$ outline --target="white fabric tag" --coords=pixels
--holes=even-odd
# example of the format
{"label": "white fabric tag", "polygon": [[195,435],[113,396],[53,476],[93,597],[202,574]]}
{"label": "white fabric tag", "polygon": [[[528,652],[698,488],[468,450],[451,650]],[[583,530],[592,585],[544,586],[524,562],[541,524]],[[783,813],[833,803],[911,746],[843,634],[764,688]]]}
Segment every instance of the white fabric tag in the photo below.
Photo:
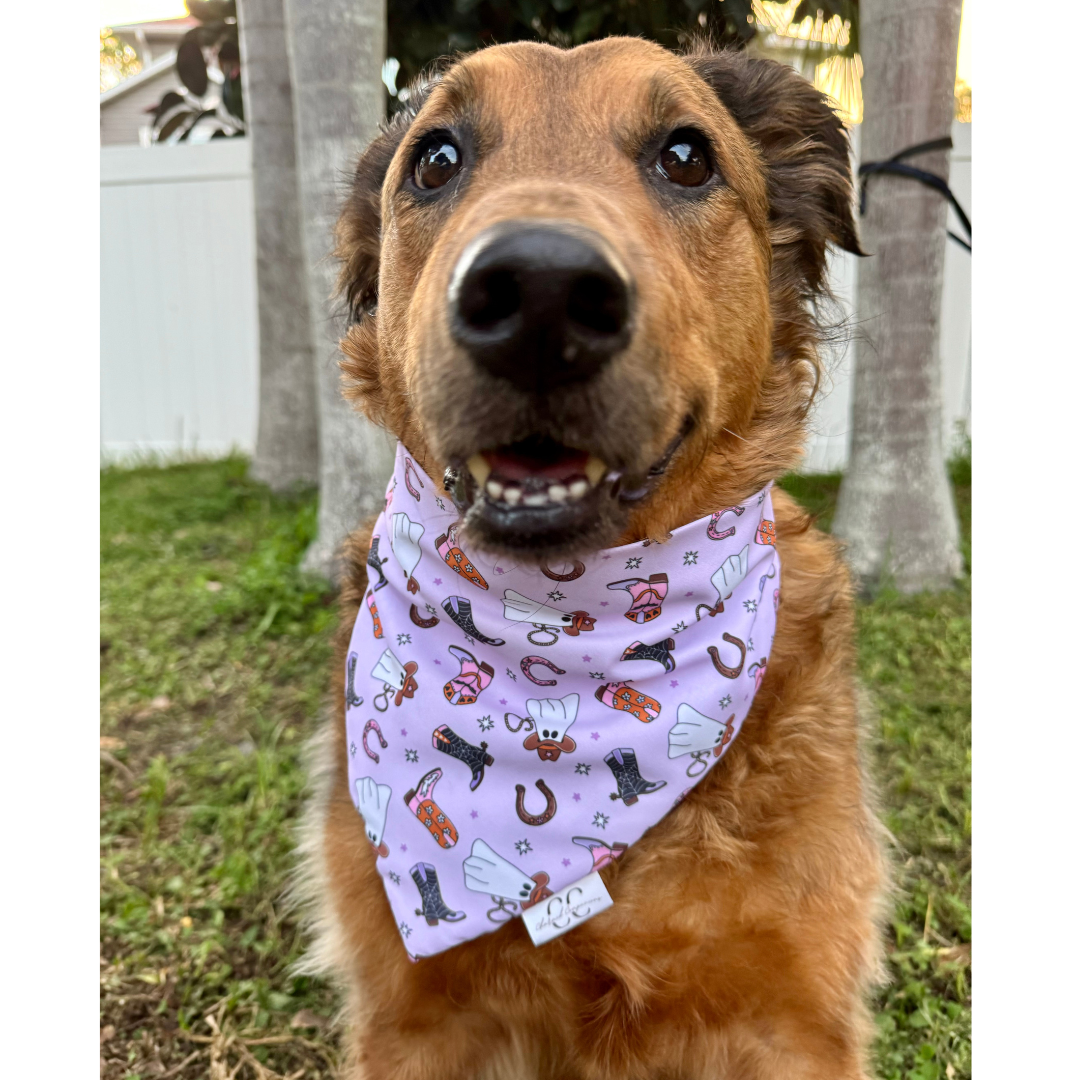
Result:
{"label": "white fabric tag", "polygon": [[598,872],[594,872],[523,911],[522,918],[535,946],[539,946],[567,932],[602,911],[614,905]]}

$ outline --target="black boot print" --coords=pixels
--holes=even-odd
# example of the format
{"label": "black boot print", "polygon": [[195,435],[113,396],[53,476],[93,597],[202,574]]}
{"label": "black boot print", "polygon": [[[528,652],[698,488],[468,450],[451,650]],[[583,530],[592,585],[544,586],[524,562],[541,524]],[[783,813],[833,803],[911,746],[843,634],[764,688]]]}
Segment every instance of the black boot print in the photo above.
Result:
{"label": "black boot print", "polygon": [[674,671],[676,666],[675,660],[671,654],[675,647],[675,642],[673,638],[668,638],[662,641],[649,645],[639,641],[633,643],[624,651],[621,660],[652,660],[662,664],[666,672],[670,673]]}
{"label": "black boot print", "polygon": [[364,699],[356,694],[354,687],[354,683],[355,673],[358,661],[358,655],[354,650],[348,655],[347,672],[346,701],[348,707],[357,707],[363,704]]}
{"label": "black boot print", "polygon": [[444,600],[442,606],[452,621],[468,635],[474,639],[490,646],[500,646],[505,644],[505,639],[493,639],[480,632],[473,621],[471,603],[467,598],[459,596],[451,596]]}
{"label": "black boot print", "polygon": [[464,912],[451,910],[443,900],[435,867],[426,863],[418,863],[411,869],[410,874],[420,893],[422,905],[422,909],[416,909],[416,914],[424,917],[429,926],[437,926],[440,919],[449,922],[458,922],[466,917]]}
{"label": "black boot print", "polygon": [[485,766],[494,765],[494,759],[486,752],[488,744],[482,741],[479,747],[469,743],[444,724],[433,731],[432,742],[435,748],[459,760],[471,769],[470,791],[475,791],[483,779]]}
{"label": "black boot print", "polygon": [[379,575],[379,579],[378,583],[372,586],[372,592],[377,591],[389,583],[388,582],[383,572],[382,567],[388,560],[387,558],[379,559],[379,536],[373,536],[367,559],[367,564],[369,568]]}
{"label": "black boot print", "polygon": [[610,752],[604,759],[609,766],[620,789],[609,797],[613,800],[622,799],[626,806],[635,805],[640,795],[654,792],[666,786],[666,781],[648,782],[641,777],[635,751],[630,748],[620,748]]}

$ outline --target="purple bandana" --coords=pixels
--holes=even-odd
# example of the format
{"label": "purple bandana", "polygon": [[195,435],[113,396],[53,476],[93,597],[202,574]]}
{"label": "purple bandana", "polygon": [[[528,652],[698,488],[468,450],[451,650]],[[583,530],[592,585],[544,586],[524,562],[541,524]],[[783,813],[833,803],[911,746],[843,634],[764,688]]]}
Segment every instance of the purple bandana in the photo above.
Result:
{"label": "purple bandana", "polygon": [[412,958],[431,955],[491,931],[533,905],[616,859],[687,794],[735,739],[766,670],[779,600],[779,567],[769,486],[743,503],[676,529],[665,543],[648,540],[538,569],[461,548],[454,505],[399,446],[384,511],[376,521],[369,558],[369,587],[353,630],[345,669],[350,791],[365,825],[400,933]]}

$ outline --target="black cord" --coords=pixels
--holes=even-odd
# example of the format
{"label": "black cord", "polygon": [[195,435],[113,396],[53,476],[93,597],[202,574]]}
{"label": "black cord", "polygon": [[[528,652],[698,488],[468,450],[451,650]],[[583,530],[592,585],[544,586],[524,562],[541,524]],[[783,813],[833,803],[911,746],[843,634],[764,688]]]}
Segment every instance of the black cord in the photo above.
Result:
{"label": "black cord", "polygon": [[859,167],[860,185],[860,216],[865,215],[867,192],[867,181],[870,175],[881,174],[897,175],[913,179],[937,191],[947,199],[953,207],[969,237],[967,242],[949,229],[946,234],[970,253],[972,232],[970,220],[943,177],[904,163],[902,159],[928,152],[951,149],[953,145],[951,137],[947,136],[907,148],[894,155],[886,161],[861,163]]}

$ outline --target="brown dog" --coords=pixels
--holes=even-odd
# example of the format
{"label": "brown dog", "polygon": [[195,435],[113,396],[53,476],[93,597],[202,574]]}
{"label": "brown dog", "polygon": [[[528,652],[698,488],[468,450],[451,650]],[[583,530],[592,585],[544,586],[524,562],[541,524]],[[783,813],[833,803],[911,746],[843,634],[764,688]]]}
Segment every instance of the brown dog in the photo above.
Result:
{"label": "brown dog", "polygon": [[[541,561],[652,537],[742,500],[797,463],[818,366],[813,301],[822,293],[827,242],[856,252],[847,136],[820,94],[788,67],[703,49],[680,57],[642,40],[615,38],[565,51],[530,43],[495,47],[457,61],[424,88],[363,154],[338,232],[352,322],[343,345],[349,397],[402,441],[431,477],[450,473],[470,545]],[[781,491],[773,494],[785,592],[766,676],[740,737],[713,771],[653,829],[602,872],[615,905],[564,937],[535,949],[519,921],[414,964],[403,949],[347,781],[340,673],[322,788],[308,837],[308,889],[320,907],[314,964],[339,976],[348,992],[350,1076],[382,1080],[712,1078],[864,1078],[869,1025],[863,994],[878,972],[882,861],[860,769],[852,664],[852,606],[848,578],[836,548]],[[366,584],[367,530],[348,542],[337,672]],[[590,488],[579,499],[524,505],[534,477],[558,477],[571,467],[588,472]]]}

